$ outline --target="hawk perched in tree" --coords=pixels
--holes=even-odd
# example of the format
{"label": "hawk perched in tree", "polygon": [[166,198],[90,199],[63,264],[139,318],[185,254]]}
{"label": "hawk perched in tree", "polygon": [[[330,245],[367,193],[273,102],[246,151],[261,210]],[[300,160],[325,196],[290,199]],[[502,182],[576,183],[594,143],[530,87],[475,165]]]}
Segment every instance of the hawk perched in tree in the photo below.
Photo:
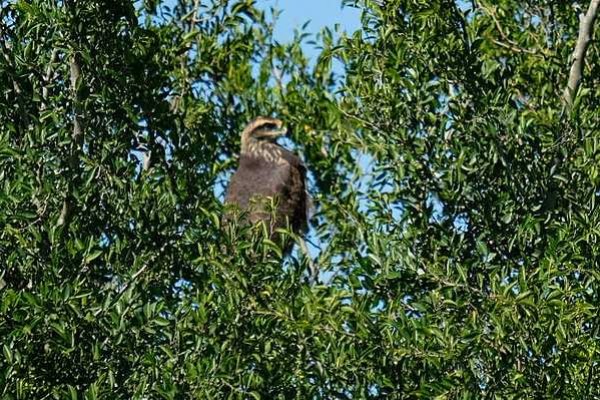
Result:
{"label": "hawk perched in tree", "polygon": [[[290,227],[295,234],[302,234],[306,231],[308,224],[308,212],[310,201],[306,188],[306,170],[301,159],[296,155],[280,146],[275,142],[278,137],[284,135],[287,131],[282,128],[282,121],[273,118],[259,117],[249,123],[241,133],[241,151],[238,168],[231,180],[226,194],[225,203],[237,205],[239,209],[245,213],[245,219],[253,224],[259,221],[264,221],[269,229],[270,237],[274,239],[276,229]],[[283,251],[288,252],[291,248],[292,243],[288,243]]]}

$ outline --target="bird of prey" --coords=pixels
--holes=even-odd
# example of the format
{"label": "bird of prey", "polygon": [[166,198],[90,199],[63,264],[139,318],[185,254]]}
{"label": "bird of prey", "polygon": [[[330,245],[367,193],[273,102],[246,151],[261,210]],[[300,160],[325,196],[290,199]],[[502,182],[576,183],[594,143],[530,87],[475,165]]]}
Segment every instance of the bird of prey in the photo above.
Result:
{"label": "bird of prey", "polygon": [[[277,144],[276,139],[286,133],[281,120],[267,117],[258,117],[250,122],[241,133],[241,151],[238,168],[228,186],[225,203],[236,205],[245,215],[244,220],[253,224],[260,221],[264,221],[269,230],[271,240],[277,239],[275,229],[289,227],[295,233],[301,235],[306,231],[308,224],[308,214],[310,199],[306,189],[306,170],[302,161],[298,156]],[[289,252],[293,244],[288,241],[283,249],[285,253]]]}

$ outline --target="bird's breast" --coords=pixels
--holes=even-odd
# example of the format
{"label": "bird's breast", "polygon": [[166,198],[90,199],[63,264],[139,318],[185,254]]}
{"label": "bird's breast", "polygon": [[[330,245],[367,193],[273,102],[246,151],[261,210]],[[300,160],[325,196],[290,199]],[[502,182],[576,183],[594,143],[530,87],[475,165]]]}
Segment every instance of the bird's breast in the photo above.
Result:
{"label": "bird's breast", "polygon": [[242,155],[239,166],[231,180],[227,198],[228,202],[247,203],[250,198],[257,196],[274,196],[280,193],[286,185],[290,175],[289,172],[290,166],[287,162],[275,163],[263,158],[244,155]]}

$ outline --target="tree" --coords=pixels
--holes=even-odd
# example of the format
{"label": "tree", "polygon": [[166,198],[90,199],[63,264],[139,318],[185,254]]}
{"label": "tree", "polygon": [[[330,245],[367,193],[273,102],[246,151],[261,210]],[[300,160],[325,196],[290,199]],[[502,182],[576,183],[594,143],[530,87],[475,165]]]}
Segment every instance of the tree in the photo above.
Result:
{"label": "tree", "polygon": [[[315,36],[322,50],[312,65],[302,51],[308,37],[302,30],[291,43],[278,43],[272,36],[277,13],[265,11],[252,1],[102,2],[2,1],[0,34],[0,261],[3,267],[0,297],[0,387],[3,398],[504,398],[525,397],[582,398],[598,396],[598,281],[596,248],[600,223],[598,207],[598,41],[592,36],[596,2],[472,2],[392,0],[345,1],[362,12],[362,30],[347,35],[326,29]],[[282,259],[280,248],[256,228],[221,229],[223,187],[239,152],[239,128],[256,115],[274,115],[289,123],[294,149],[305,157],[316,207],[309,240],[313,242],[312,261],[323,273],[315,285],[306,280],[310,256],[301,251]],[[587,52],[574,52],[587,36]],[[334,73],[333,62],[342,64],[343,74]]]}

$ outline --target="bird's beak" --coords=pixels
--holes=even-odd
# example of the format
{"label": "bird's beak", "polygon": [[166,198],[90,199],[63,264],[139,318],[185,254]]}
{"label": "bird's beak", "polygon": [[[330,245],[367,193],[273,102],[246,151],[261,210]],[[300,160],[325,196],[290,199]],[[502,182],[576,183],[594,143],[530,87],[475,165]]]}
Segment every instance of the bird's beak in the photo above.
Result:
{"label": "bird's beak", "polygon": [[287,127],[283,127],[283,126],[273,132],[273,135],[276,137],[285,136],[288,132],[288,131]]}
{"label": "bird's beak", "polygon": [[264,132],[262,132],[260,136],[265,138],[274,139],[278,138],[278,137],[286,135],[288,133],[288,129],[286,127],[280,126],[277,128],[279,129],[275,129]]}
{"label": "bird's beak", "polygon": [[288,131],[287,129],[288,128],[284,126],[282,121],[280,120],[276,120],[276,125],[278,129],[273,130],[272,133],[274,137],[277,137],[286,135]]}

